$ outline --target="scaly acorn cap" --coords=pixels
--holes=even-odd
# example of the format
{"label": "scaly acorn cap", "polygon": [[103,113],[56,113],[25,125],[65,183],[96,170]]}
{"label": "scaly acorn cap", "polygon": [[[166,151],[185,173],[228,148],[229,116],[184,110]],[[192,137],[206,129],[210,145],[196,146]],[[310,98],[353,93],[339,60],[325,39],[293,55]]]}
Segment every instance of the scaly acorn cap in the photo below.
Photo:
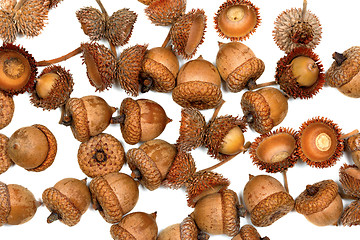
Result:
{"label": "scaly acorn cap", "polygon": [[110,50],[106,46],[95,43],[84,43],[80,45],[84,53],[82,55],[83,63],[86,64],[87,71],[87,75],[89,79],[90,84],[96,88],[96,91],[102,91],[111,87],[116,75],[115,76],[116,70],[116,59]]}
{"label": "scaly acorn cap", "polygon": [[18,31],[12,17],[12,14],[9,14],[9,12],[5,10],[1,9],[0,10],[0,17],[1,21],[0,26],[0,37],[4,42],[5,43],[11,43],[15,41],[17,36]]}
{"label": "scaly acorn cap", "polygon": [[6,184],[2,182],[0,182],[0,227],[5,224],[7,223],[7,217],[9,216],[11,208],[10,203],[10,197],[8,188]]}
{"label": "scaly acorn cap", "polygon": [[139,105],[136,100],[134,100],[130,98],[125,98],[122,102],[120,107],[119,114],[120,116],[124,116],[125,118],[124,122],[120,123],[121,132],[125,142],[132,145],[137,143],[140,141],[141,137],[141,120],[140,122],[141,114],[141,110]]}
{"label": "scaly acorn cap", "polygon": [[217,117],[213,120],[208,123],[206,128],[205,135],[205,145],[208,150],[207,153],[213,157],[221,161],[226,160],[231,155],[224,154],[219,151],[222,146],[225,137],[229,132],[229,131],[235,127],[239,127],[243,133],[246,132],[246,123],[241,118],[228,115],[224,116]]}
{"label": "scaly acorn cap", "polygon": [[81,170],[89,177],[93,178],[99,176],[103,176],[109,173],[115,172],[119,172],[125,162],[125,153],[121,142],[111,135],[109,134],[102,133],[90,138],[88,141],[81,143],[80,147],[79,147],[77,156],[79,165]]}
{"label": "scaly acorn cap", "polygon": [[134,25],[137,19],[137,14],[134,12],[126,8],[123,8],[113,13],[109,18],[106,24],[106,29],[105,36],[109,41],[109,42],[115,46],[122,46],[128,43],[133,31]]}
{"label": "scaly acorn cap", "polygon": [[297,145],[298,141],[298,132],[290,128],[286,128],[280,127],[280,128],[268,133],[263,134],[255,139],[251,144],[249,151],[250,156],[252,159],[253,164],[255,164],[260,170],[264,170],[269,173],[283,172],[290,168],[294,166],[298,159]]}
{"label": "scaly acorn cap", "polygon": [[[193,218],[189,216],[188,215],[180,224],[180,233],[181,239],[186,240],[191,240],[198,239],[198,237],[199,231],[197,226]],[[200,237],[199,239],[202,240]]]}
{"label": "scaly acorn cap", "polygon": [[12,119],[14,113],[15,107],[15,105],[12,97],[7,95],[3,92],[0,89],[0,129],[2,129],[8,125],[9,125]]}
{"label": "scaly acorn cap", "polygon": [[340,220],[342,224],[342,225],[351,227],[352,226],[356,226],[360,224],[360,200],[358,200],[351,202],[351,204],[347,207],[345,208]]}
{"label": "scaly acorn cap", "polygon": [[95,8],[91,7],[84,7],[77,11],[76,12],[76,16],[81,25],[81,27],[86,35],[89,36],[90,40],[93,41],[98,41],[103,38],[105,37],[106,25],[105,18],[101,11]]}
{"label": "scaly acorn cap", "polygon": [[121,54],[117,63],[117,71],[116,69],[117,76],[120,86],[124,89],[126,93],[136,97],[139,93],[139,76],[142,69],[142,65],[143,59],[146,53],[147,45],[136,45],[128,48],[124,50]]}
{"label": "scaly acorn cap", "polygon": [[72,117],[71,118],[72,123],[70,126],[72,131],[75,138],[81,142],[87,141],[91,136],[90,137],[90,132],[87,115],[84,103],[83,102],[80,98],[70,98],[67,102],[65,106],[65,112]]}
{"label": "scaly acorn cap", "polygon": [[351,174],[349,174],[349,170],[353,170],[355,175],[360,173],[360,172],[359,168],[355,165],[347,165],[346,163],[340,168],[339,173],[339,179],[345,193],[358,199],[360,199],[360,179],[359,177],[357,178]]}
{"label": "scaly acorn cap", "polygon": [[[4,173],[5,172],[11,167],[13,163],[10,158],[6,151],[9,139],[8,137],[3,134],[0,133],[0,174]],[[0,219],[0,223],[1,225],[1,221]]]}
{"label": "scaly acorn cap", "polygon": [[[275,78],[276,82],[280,85],[281,90],[282,90],[289,96],[294,98],[307,99],[311,98],[315,95],[321,90],[325,83],[324,76],[324,71],[323,66],[319,59],[318,55],[312,52],[312,50],[307,48],[300,47],[294,49],[289,53],[278,61],[276,71]],[[300,56],[310,57],[316,64],[319,70],[318,79],[314,84],[309,87],[303,87],[299,85],[295,77],[292,72],[291,63],[293,59]]]}
{"label": "scaly acorn cap", "polygon": [[256,229],[256,228],[249,224],[247,224],[242,226],[238,234],[233,238],[230,240],[269,240],[269,238],[267,237],[262,238],[261,236]]}
{"label": "scaly acorn cap", "polygon": [[[170,34],[171,42],[173,48],[176,54],[181,56],[186,59],[192,58],[195,54],[198,46],[202,44],[204,40],[204,35],[206,27],[206,16],[204,10],[200,9],[193,9],[189,12],[179,17],[173,24],[170,30]],[[190,30],[195,29],[192,31]]]}
{"label": "scaly acorn cap", "polygon": [[186,5],[186,0],[158,0],[153,2],[145,9],[145,13],[152,23],[158,26],[164,26],[171,25],[178,18],[183,14],[185,13]]}
{"label": "scaly acorn cap", "polygon": [[74,84],[72,74],[67,70],[60,66],[52,65],[53,66],[46,67],[37,78],[41,78],[44,74],[53,73],[58,76],[55,81],[47,97],[43,98],[39,97],[37,93],[35,88],[30,97],[30,101],[35,107],[39,107],[47,110],[51,110],[56,109],[61,106],[65,104],[70,97],[71,92],[72,93]]}

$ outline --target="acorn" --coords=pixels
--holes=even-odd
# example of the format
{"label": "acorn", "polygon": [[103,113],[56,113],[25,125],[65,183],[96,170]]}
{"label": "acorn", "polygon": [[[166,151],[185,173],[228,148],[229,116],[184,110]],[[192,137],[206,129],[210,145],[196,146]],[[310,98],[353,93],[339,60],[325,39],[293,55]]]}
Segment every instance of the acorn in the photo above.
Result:
{"label": "acorn", "polygon": [[243,94],[241,101],[241,107],[244,114],[245,121],[247,122],[252,129],[261,134],[264,134],[270,132],[272,128],[276,126],[282,122],[286,115],[288,110],[288,99],[282,92],[275,88],[271,87],[267,87],[254,91],[248,91]]}
{"label": "acorn", "polygon": [[121,221],[117,224],[111,226],[110,232],[113,239],[116,240],[130,239],[137,240],[155,240],[158,233],[158,229],[156,221],[156,213],[149,214],[142,212],[133,212],[123,217]]}
{"label": "acorn", "polygon": [[177,58],[170,48],[166,47],[158,47],[150,49],[146,53],[142,64],[141,81],[141,92],[146,92],[151,89],[158,92],[171,92],[175,87],[176,79],[179,69],[179,62]]}
{"label": "acorn", "polygon": [[100,215],[104,218],[104,220],[110,223],[116,223],[120,221],[123,216],[132,210],[135,206],[138,200],[139,196],[138,183],[134,181],[131,177],[123,173],[114,172],[105,175],[96,177],[91,181],[89,186],[92,196],[92,203],[95,210],[99,211]]}
{"label": "acorn", "polygon": [[272,224],[279,219],[291,211],[294,207],[294,200],[286,191],[282,184],[276,179],[270,176],[266,175],[262,175],[254,176],[250,175],[249,177],[250,179],[244,187],[243,196],[244,203],[248,212],[250,213],[251,217],[251,222],[256,226],[261,227],[268,226]]}
{"label": "acorn", "polygon": [[267,237],[261,237],[256,228],[249,224],[245,224],[247,225],[242,226],[238,234],[230,240],[269,240],[269,238]]}
{"label": "acorn", "polygon": [[8,154],[7,153],[7,147],[9,139],[8,137],[3,134],[0,133],[0,174],[1,174],[7,171],[13,164]]}
{"label": "acorn", "polygon": [[349,195],[358,199],[360,199],[360,169],[355,165],[349,165],[345,164],[340,168],[339,175],[339,179],[344,191],[347,195]]}
{"label": "acorn", "polygon": [[15,105],[12,97],[5,94],[4,92],[0,91],[0,129],[2,129],[9,125],[12,119],[14,113],[15,107]]}
{"label": "acorn", "polygon": [[81,143],[79,147],[77,156],[79,165],[81,170],[89,177],[93,178],[99,176],[103,176],[109,173],[115,172],[119,172],[125,162],[125,152],[121,142],[111,135],[104,133],[100,133],[100,134],[90,138],[88,141]]}
{"label": "acorn", "polygon": [[344,142],[341,138],[341,130],[338,125],[334,123],[330,120],[326,118],[320,117],[315,117],[303,123],[300,128],[299,133],[299,146],[298,150],[300,158],[309,165],[313,167],[320,168],[324,168],[333,166],[342,154],[344,147]]}
{"label": "acorn", "polygon": [[325,226],[337,223],[342,214],[343,208],[342,200],[338,192],[338,187],[336,183],[332,180],[326,180],[310,185],[306,185],[306,190],[301,193],[295,200],[295,210],[299,213],[304,215],[307,220],[314,224],[318,226]]}
{"label": "acorn", "polygon": [[56,183],[54,187],[48,188],[43,192],[42,197],[44,203],[51,213],[51,214],[47,219],[47,223],[51,223],[58,220],[68,226],[74,226],[79,222],[81,217],[86,211],[90,207],[91,198],[89,189],[86,185],[86,179],[82,180],[83,181],[73,178],[65,178]]}
{"label": "acorn", "polygon": [[158,26],[165,26],[173,24],[174,21],[178,18],[185,13],[186,5],[186,0],[156,0],[158,1],[153,1],[149,6],[145,8],[145,12],[150,21],[154,24]]}
{"label": "acorn", "polygon": [[351,202],[351,204],[345,208],[340,220],[342,224],[342,225],[351,227],[352,226],[356,226],[360,224],[360,201],[358,200]]}
{"label": "acorn", "polygon": [[332,87],[336,87],[340,92],[347,96],[355,98],[360,98],[360,79],[359,75],[360,65],[359,63],[360,59],[360,47],[355,46],[348,49],[341,54],[341,53],[336,52],[332,55],[335,60],[325,74],[325,80],[328,85]]}
{"label": "acorn", "polygon": [[221,78],[215,66],[211,63],[200,56],[200,57],[195,60],[192,60],[184,64],[180,69],[177,79],[177,85],[174,89],[172,93],[172,97],[175,102],[181,106],[185,108],[191,107],[196,108],[200,110],[206,109],[210,109],[216,107],[220,103],[222,99],[221,86]]}
{"label": "acorn", "polygon": [[0,227],[5,224],[12,225],[18,225],[23,224],[27,222],[32,219],[41,203],[37,201],[32,193],[26,188],[22,186],[15,184],[6,184],[0,181]]}
{"label": "acorn", "polygon": [[187,13],[180,16],[172,25],[170,31],[170,36],[171,44],[176,54],[186,59],[192,58],[195,54],[197,50],[198,46],[202,44],[204,40],[204,35],[206,27],[206,22],[207,18],[203,9],[193,9]]}
{"label": "acorn", "polygon": [[79,98],[70,98],[67,102],[65,106],[62,110],[62,116],[59,123],[66,126],[70,126],[74,136],[78,141],[83,142],[89,140],[91,136],[95,136],[102,132],[107,128],[111,121],[112,115],[115,112],[116,108],[109,106],[106,101],[102,98],[97,96],[90,95]]}
{"label": "acorn", "polygon": [[4,43],[0,48],[0,89],[6,94],[10,96],[17,95],[31,90],[34,85],[34,81],[37,74],[37,69],[35,59],[22,47],[11,44]]}
{"label": "acorn", "polygon": [[30,98],[30,102],[36,107],[42,108],[46,110],[52,110],[64,105],[69,98],[73,90],[74,83],[71,73],[60,66],[53,65],[45,68],[36,80],[36,84]]}
{"label": "acorn", "polygon": [[216,65],[219,72],[222,78],[226,83],[229,90],[233,92],[238,92],[242,90],[247,87],[251,89],[251,86],[256,85],[255,81],[261,76],[265,69],[265,64],[261,59],[257,58],[251,49],[245,45],[239,42],[221,43],[219,41],[219,50],[216,57]]}
{"label": "acorn", "polygon": [[221,5],[216,14],[214,18],[215,23],[215,27],[220,37],[229,39],[232,41],[242,41],[246,39],[255,32],[261,21],[259,14],[259,9],[255,6],[248,0],[228,0]]}
{"label": "acorn", "polygon": [[303,8],[293,8],[282,12],[277,18],[275,22],[275,28],[273,32],[274,41],[280,49],[288,53],[295,49],[295,48],[302,47],[310,49],[314,49],[319,43],[321,39],[322,30],[321,25],[316,15],[307,10],[307,2],[308,1],[304,0]]}
{"label": "acorn", "polygon": [[240,219],[239,212],[240,206],[239,202],[238,197],[235,192],[229,189],[226,189],[220,192],[211,194],[199,200],[196,205],[194,211],[191,215],[194,219],[199,229],[207,233],[217,235],[221,234],[225,234],[229,236],[235,236],[240,228]]}
{"label": "acorn", "polygon": [[9,139],[6,152],[12,161],[19,166],[29,171],[39,172],[44,170],[51,166],[55,159],[57,151],[57,142],[55,137],[52,133],[48,128],[40,124],[36,124],[31,126],[21,128],[15,131]]}
{"label": "acorn", "polygon": [[147,99],[140,99],[134,100],[130,98],[126,98],[122,101],[119,112],[119,116],[112,119],[112,123],[120,123],[121,131],[125,142],[129,144],[133,145],[139,142],[143,142],[148,141],[154,139],[160,135],[164,130],[167,124],[173,120],[167,117],[166,113],[162,107],[157,103],[151,100]]}
{"label": "acorn", "polygon": [[347,150],[348,149],[349,149],[351,153],[351,156],[353,161],[357,167],[360,167],[360,133],[349,137],[346,141]]}
{"label": "acorn", "polygon": [[323,67],[320,61],[318,56],[309,49],[300,47],[293,50],[277,62],[277,65],[275,78],[276,82],[280,85],[281,90],[282,90],[289,96],[294,98],[307,99],[311,98],[319,92],[322,88],[325,82],[324,78]]}
{"label": "acorn", "polygon": [[144,142],[139,148],[135,148],[128,150],[126,157],[129,166],[132,171],[132,177],[140,181],[140,183],[148,189],[153,190],[157,189],[165,178],[174,159],[177,151],[175,146],[163,140],[155,139]]}
{"label": "acorn", "polygon": [[290,128],[284,128],[280,127],[280,128],[276,130],[269,133],[263,134],[255,139],[251,145],[249,152],[250,155],[254,164],[259,167],[260,170],[264,170],[269,173],[285,172],[289,168],[294,166],[297,161],[298,157],[297,149],[298,133],[294,130]]}

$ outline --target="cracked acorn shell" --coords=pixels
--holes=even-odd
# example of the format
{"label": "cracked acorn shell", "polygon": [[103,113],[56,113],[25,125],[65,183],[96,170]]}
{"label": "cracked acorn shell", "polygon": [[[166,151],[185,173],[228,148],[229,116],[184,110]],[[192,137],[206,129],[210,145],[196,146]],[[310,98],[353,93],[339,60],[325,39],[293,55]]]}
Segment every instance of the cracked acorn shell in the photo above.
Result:
{"label": "cracked acorn shell", "polygon": [[154,1],[145,9],[145,13],[152,23],[158,26],[165,26],[173,24],[174,21],[178,18],[185,13],[186,5],[186,0],[156,0],[158,1]]}
{"label": "cracked acorn shell", "polygon": [[355,46],[348,49],[341,54],[336,52],[333,55],[334,60],[335,60],[325,74],[325,80],[330,87],[335,87],[342,93],[347,96],[355,98],[360,98],[360,73],[359,75],[360,68],[360,47]]}
{"label": "cracked acorn shell", "polygon": [[219,72],[222,78],[226,83],[230,91],[234,92],[238,92],[254,83],[261,76],[265,69],[265,64],[261,59],[257,58],[250,48],[243,44],[239,42],[221,43],[219,41],[219,50],[216,57],[216,65]]}
{"label": "cracked acorn shell", "polygon": [[111,135],[109,134],[102,133],[90,138],[88,141],[81,143],[79,147],[77,156],[79,165],[81,170],[89,177],[93,178],[99,176],[103,176],[109,173],[115,172],[119,172],[125,162],[125,152],[121,143],[121,142]]}
{"label": "cracked acorn shell", "polygon": [[358,199],[360,199],[360,169],[355,165],[347,165],[346,163],[340,168],[339,175],[339,179],[344,191],[347,195],[349,195]]}
{"label": "cracked acorn shell", "polygon": [[228,0],[221,5],[214,18],[216,29],[220,37],[229,39],[232,41],[241,41],[246,39],[255,32],[257,28],[261,21],[259,14],[259,9],[255,6],[248,0]]}
{"label": "cracked acorn shell", "polygon": [[134,100],[130,98],[125,98],[122,102],[119,110],[120,126],[123,138],[126,143],[133,145],[139,142],[143,142],[148,141],[154,139],[160,135],[164,130],[167,124],[173,120],[167,117],[166,113],[162,107],[157,103],[151,100],[147,99],[140,99]]}
{"label": "cracked acorn shell", "polygon": [[239,233],[234,237],[230,240],[269,240],[269,238],[268,237],[264,237],[262,238],[256,229],[256,228],[249,224],[245,224],[247,225],[242,226]]}
{"label": "cracked acorn shell", "polygon": [[188,216],[180,223],[171,225],[162,230],[159,234],[157,238],[157,240],[198,240],[198,238],[199,232],[195,222],[190,216]]}
{"label": "cracked acorn shell", "polygon": [[13,164],[8,154],[7,153],[7,147],[9,139],[8,137],[3,134],[0,133],[0,174],[1,174],[7,171]]}
{"label": "cracked acorn shell", "polygon": [[330,120],[326,118],[320,117],[316,117],[311,119],[310,119],[302,124],[299,131],[299,146],[298,150],[300,158],[309,165],[313,167],[320,168],[324,168],[328,167],[333,166],[340,157],[344,149],[344,142],[341,138],[341,130],[338,125],[334,123]]}
{"label": "cracked acorn shell", "polygon": [[95,210],[99,211],[100,215],[104,218],[104,220],[110,223],[116,223],[120,221],[122,217],[133,209],[138,201],[139,195],[138,182],[134,181],[131,177],[123,173],[115,172],[104,175],[96,177],[91,181],[89,186],[92,196],[92,203]]}
{"label": "cracked acorn shell", "polygon": [[248,183],[244,187],[243,195],[244,203],[247,209],[251,216],[251,222],[256,226],[260,227],[269,226],[292,210],[294,207],[294,199],[286,191],[282,184],[276,179],[270,176],[266,175],[262,175],[254,176],[250,175]]}
{"label": "cracked acorn shell", "polygon": [[123,217],[119,223],[111,226],[110,232],[113,239],[116,240],[130,239],[133,240],[155,240],[158,233],[158,229],[156,221],[156,213],[149,214],[142,212],[133,212]]}
{"label": "cracked acorn shell", "polygon": [[352,159],[356,166],[359,167],[360,167],[360,133],[349,137],[346,141],[346,145],[348,150],[350,150]]}
{"label": "cracked acorn shell", "polygon": [[360,201],[358,200],[351,202],[351,204],[345,208],[340,220],[343,226],[347,226],[351,227],[352,226],[356,226],[360,224]]}
{"label": "cracked acorn shell", "polygon": [[189,61],[182,66],[178,74],[177,81],[177,85],[174,89],[172,93],[172,97],[175,102],[181,106],[185,108],[193,107],[200,110],[209,109],[216,107],[222,100],[221,83],[221,78],[215,66],[211,63],[200,56],[197,59]]}
{"label": "cracked acorn shell", "polygon": [[282,92],[275,88],[270,87],[266,87],[255,91],[248,91],[243,94],[241,101],[241,107],[244,114],[245,121],[247,122],[252,129],[261,134],[264,134],[271,131],[271,129],[281,123],[285,117],[287,113],[288,109],[288,99]]}
{"label": "cracked acorn shell", "polygon": [[132,171],[132,177],[139,180],[141,184],[151,191],[157,189],[165,178],[175,158],[177,151],[175,146],[163,140],[157,139],[153,139],[155,140],[150,140],[144,143],[138,148],[133,148],[128,151],[126,156],[129,167]]}
{"label": "cracked acorn shell", "polygon": [[332,180],[325,180],[314,184],[306,186],[306,190],[301,193],[295,200],[295,210],[299,213],[304,215],[307,220],[314,224],[318,226],[325,226],[337,223],[342,214],[343,208],[342,200],[338,192],[338,187],[336,183]]}
{"label": "cracked acorn shell", "polygon": [[52,165],[53,161],[54,162],[57,151],[57,142],[55,137],[49,129],[44,126],[39,124],[36,124],[31,126],[21,128],[14,132],[8,141],[6,152],[12,161],[19,166],[29,171],[38,172],[43,171]]}
{"label": "cracked acorn shell", "polygon": [[51,215],[47,218],[47,222],[51,223],[58,220],[70,227],[75,225],[79,222],[81,217],[86,211],[90,207],[91,197],[89,189],[86,184],[86,179],[80,180],[73,178],[65,178],[56,183],[53,187],[47,189],[43,192],[42,197],[43,202],[47,208],[51,211]]}
{"label": "cracked acorn shell", "polygon": [[0,129],[2,129],[9,125],[12,119],[14,113],[15,107],[15,105],[12,97],[7,95],[2,91],[0,89]]}

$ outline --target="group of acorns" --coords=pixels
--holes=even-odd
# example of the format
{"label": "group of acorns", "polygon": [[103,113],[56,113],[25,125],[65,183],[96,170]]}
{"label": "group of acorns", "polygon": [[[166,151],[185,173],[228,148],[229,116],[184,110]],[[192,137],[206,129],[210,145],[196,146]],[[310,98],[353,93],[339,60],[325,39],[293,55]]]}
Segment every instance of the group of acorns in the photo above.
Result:
{"label": "group of acorns", "polygon": [[[264,62],[255,56],[251,49],[239,42],[249,37],[260,23],[259,9],[247,0],[228,0],[221,5],[214,19],[220,37],[230,39],[231,43],[220,43],[215,65],[201,57],[187,62],[179,69],[178,55],[188,60],[195,55],[198,46],[203,42],[207,16],[202,9],[194,9],[185,14],[186,0],[158,0],[140,1],[147,5],[145,13],[154,25],[171,26],[169,34],[162,46],[147,50],[147,45],[136,45],[126,49],[117,58],[116,47],[125,45],[129,41],[137,14],[127,9],[121,9],[109,16],[101,3],[97,0],[101,10],[91,7],[81,8],[76,14],[84,32],[91,40],[63,57],[47,61],[36,61],[24,48],[13,44],[18,33],[29,37],[37,36],[43,28],[49,9],[54,7],[61,1],[39,0],[3,0],[1,4],[1,37],[4,43],[0,50],[0,130],[11,122],[14,110],[13,95],[30,92],[32,105],[48,110],[62,108],[60,123],[71,127],[74,137],[81,142],[77,155],[80,168],[91,180],[89,186],[83,181],[72,178],[63,179],[43,192],[42,201],[51,212],[48,223],[58,220],[69,226],[75,226],[91,203],[107,222],[113,224],[111,234],[114,239],[176,239],[185,240],[208,239],[210,234],[225,234],[236,239],[263,239],[251,225],[240,226],[240,217],[248,212],[254,226],[268,226],[294,209],[316,225],[323,226],[340,222],[346,226],[360,224],[360,203],[357,199],[344,210],[337,184],[332,180],[326,180],[307,186],[305,191],[294,200],[283,185],[273,177],[267,175],[251,176],[243,191],[244,208],[239,201],[237,194],[228,188],[230,181],[212,170],[230,160],[239,153],[248,151],[255,165],[269,173],[284,172],[294,166],[299,158],[312,167],[323,168],[333,166],[347,147],[351,152],[356,165],[340,167],[340,178],[344,196],[360,199],[360,133],[342,134],[338,125],[323,117],[315,117],[302,124],[298,130],[283,127],[272,131],[286,117],[289,97],[307,99],[313,97],[323,86],[325,82],[351,97],[360,97],[359,73],[360,47],[352,47],[342,54],[334,53],[335,62],[325,74],[318,56],[312,51],[321,40],[321,28],[317,17],[307,10],[306,0],[302,9],[285,10],[275,21],[274,41],[287,55],[278,61],[274,83],[257,84],[256,80],[264,73]],[[109,106],[105,100],[96,96],[70,98],[74,85],[71,73],[58,65],[52,65],[81,53],[90,83],[98,91],[109,89],[115,81],[130,95],[135,96],[145,91],[171,92],[174,101],[182,107],[179,135],[175,145],[157,138],[171,120],[160,105],[151,100],[126,98],[122,101],[118,116],[112,117],[117,108]],[[53,164],[57,150],[57,142],[50,130],[41,124],[16,130],[10,138],[0,133],[0,173],[6,172],[13,163],[29,171],[42,172]],[[151,191],[163,186],[175,189],[185,187],[189,205],[195,210],[179,224],[171,225],[159,234],[154,215],[138,212],[128,214],[136,205],[139,195],[139,183]],[[18,185],[0,183],[0,224],[21,224],[31,220],[40,204],[27,189]],[[222,104],[221,79],[225,81],[231,93],[249,89],[243,94],[241,102],[244,117],[216,116]],[[207,169],[197,170],[190,151],[204,145],[209,155],[219,160],[219,164]],[[142,143],[139,147],[125,151],[120,141],[111,135],[103,132],[110,124],[120,124],[123,140],[130,145]],[[251,143],[246,143],[244,136],[247,126],[261,135]],[[199,110],[217,108],[208,123]],[[119,172],[126,161],[131,170],[131,176]],[[24,11],[37,16],[37,21],[21,16]],[[95,42],[101,39],[109,40],[110,49]],[[36,70],[39,66],[47,66],[39,75]],[[281,90],[268,86],[279,84]]]}

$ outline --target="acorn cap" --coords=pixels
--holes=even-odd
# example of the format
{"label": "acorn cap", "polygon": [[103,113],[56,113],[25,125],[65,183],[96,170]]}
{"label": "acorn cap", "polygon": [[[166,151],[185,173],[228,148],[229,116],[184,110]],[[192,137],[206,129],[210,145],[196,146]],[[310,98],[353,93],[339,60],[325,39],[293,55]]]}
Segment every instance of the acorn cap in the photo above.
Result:
{"label": "acorn cap", "polygon": [[345,208],[340,220],[343,225],[346,226],[356,226],[360,224],[360,200],[358,200],[351,202],[351,204],[347,207]]}
{"label": "acorn cap", "polygon": [[188,240],[198,239],[198,228],[193,218],[189,216],[188,215],[180,224],[180,235],[181,239]]}
{"label": "acorn cap", "polygon": [[102,91],[111,87],[115,77],[116,69],[116,60],[114,56],[110,50],[106,46],[95,43],[82,43],[81,46],[83,52],[82,57],[83,61],[86,65],[88,78],[91,85],[96,88],[96,91]]}
{"label": "acorn cap", "polygon": [[145,9],[145,13],[152,23],[158,26],[164,26],[171,25],[178,18],[183,14],[185,13],[186,5],[186,0],[156,0],[158,1],[154,1],[146,8]]}
{"label": "acorn cap", "polygon": [[8,11],[1,9],[0,10],[0,17],[2,20],[1,24],[2,30],[0,33],[0,37],[3,41],[5,43],[11,43],[15,41],[18,33],[15,22],[13,21],[13,17],[10,15]]}
{"label": "acorn cap", "polygon": [[51,65],[53,66],[46,67],[37,78],[41,78],[44,74],[53,73],[59,77],[55,81],[47,97],[43,98],[39,97],[35,88],[30,97],[30,101],[35,107],[39,107],[48,110],[52,110],[57,108],[65,104],[70,97],[71,92],[72,93],[74,84],[73,80],[72,75],[69,71],[64,69],[63,67],[59,66]]}
{"label": "acorn cap", "polygon": [[261,21],[259,14],[259,9],[255,6],[248,0],[228,0],[221,5],[216,14],[214,18],[215,27],[220,37],[229,39],[232,41],[242,41],[246,39],[255,32]]}
{"label": "acorn cap", "polygon": [[273,173],[286,171],[289,168],[293,167],[297,161],[298,158],[297,151],[298,133],[294,130],[290,128],[285,128],[281,127],[274,131],[267,133],[263,134],[255,139],[252,143],[249,152],[253,163],[258,166],[260,170],[264,170],[269,173]]}
{"label": "acorn cap", "polygon": [[65,106],[65,112],[66,112],[71,116],[72,120],[71,129],[75,138],[81,142],[87,141],[91,136],[90,135],[90,130],[89,128],[87,115],[84,103],[83,102],[80,98],[70,98],[67,102]]}
{"label": "acorn cap", "polygon": [[81,169],[87,176],[93,178],[99,176],[103,176],[109,173],[115,172],[119,172],[125,162],[125,153],[122,144],[116,138],[109,134],[102,133],[98,135],[91,138],[87,141],[82,143],[79,148],[77,158],[78,156],[78,162]]}
{"label": "acorn cap", "polygon": [[119,112],[120,116],[124,115],[125,119],[124,122],[120,124],[122,135],[124,139],[125,142],[129,144],[135,144],[139,142],[141,138],[141,126],[140,117],[141,119],[140,107],[138,103],[134,100],[130,98],[126,98],[122,101]]}
{"label": "acorn cap", "polygon": [[263,238],[262,239],[256,228],[249,224],[248,224],[241,226],[240,232],[231,240],[268,240],[268,238],[267,237]]}
{"label": "acorn cap", "polygon": [[132,34],[132,31],[134,27],[134,25],[137,19],[137,15],[135,12],[131,11],[127,8],[123,8],[115,12],[111,15],[107,21],[105,35],[109,42],[115,46],[122,46],[126,44],[129,40]]}
{"label": "acorn cap", "polygon": [[92,7],[85,7],[78,10],[76,12],[76,16],[81,25],[82,30],[83,28],[84,35],[85,33],[89,37],[91,41],[98,41],[103,38],[104,38],[106,26],[105,18],[104,17],[100,10],[97,9]]}
{"label": "acorn cap", "polygon": [[217,117],[208,123],[206,128],[205,137],[205,145],[208,150],[207,153],[213,157],[221,161],[226,160],[231,155],[224,154],[219,151],[224,141],[225,136],[229,133],[229,131],[235,127],[239,127],[243,133],[246,132],[246,124],[243,120],[238,117],[235,117],[228,115],[224,116]]}
{"label": "acorn cap", "polygon": [[[280,86],[281,90],[282,90],[289,96],[294,98],[307,99],[311,98],[315,95],[321,90],[325,83],[323,66],[320,61],[318,56],[309,49],[300,47],[296,48],[289,53],[278,61],[277,64],[275,79]],[[303,56],[311,58],[316,64],[319,70],[318,78],[314,84],[309,87],[300,86],[297,81],[296,77],[293,74],[291,64],[292,60],[299,56]]]}
{"label": "acorn cap", "polygon": [[339,179],[345,193],[358,199],[360,199],[360,172],[359,168],[355,165],[347,165],[346,163],[340,168],[339,173]]}
{"label": "acorn cap", "polygon": [[223,202],[223,211],[224,217],[223,215],[224,225],[224,234],[228,235],[229,236],[234,236],[239,231],[240,225],[240,218],[238,209],[239,207],[239,202],[237,194],[233,191],[229,189],[225,189],[221,191]]}
{"label": "acorn cap", "polygon": [[9,139],[8,137],[3,134],[0,133],[0,174],[4,173],[5,172],[11,167],[13,163],[7,153],[7,147]]}
{"label": "acorn cap", "polygon": [[121,87],[125,90],[125,92],[133,96],[137,96],[139,92],[139,76],[142,69],[142,65],[143,59],[146,53],[147,45],[136,45],[123,50],[120,56],[117,65],[117,78],[119,82]]}
{"label": "acorn cap", "polygon": [[170,36],[173,48],[176,54],[181,56],[186,59],[192,58],[195,54],[198,46],[202,44],[204,40],[204,35],[206,27],[206,16],[204,10],[200,9],[192,9],[191,11],[183,15],[176,19],[172,26],[170,30]]}
{"label": "acorn cap", "polygon": [[7,218],[10,213],[11,208],[10,203],[10,199],[9,192],[8,188],[6,184],[2,182],[0,182],[0,227],[5,224],[7,223]]}
{"label": "acorn cap", "polygon": [[344,149],[344,142],[341,138],[341,130],[338,125],[334,123],[330,120],[326,118],[320,117],[315,117],[303,123],[300,128],[299,133],[299,144],[298,153],[301,159],[309,165],[315,167],[319,168],[323,168],[333,166],[340,157]]}
{"label": "acorn cap", "polygon": [[306,190],[301,193],[295,200],[295,210],[299,213],[304,215],[308,215],[322,211],[330,205],[338,194],[338,185],[332,180],[324,180],[311,185],[307,185]]}
{"label": "acorn cap", "polygon": [[15,107],[15,105],[12,97],[7,95],[3,92],[0,89],[0,106],[1,104],[0,113],[0,129],[2,129],[8,125],[9,125],[12,119],[14,113]]}

